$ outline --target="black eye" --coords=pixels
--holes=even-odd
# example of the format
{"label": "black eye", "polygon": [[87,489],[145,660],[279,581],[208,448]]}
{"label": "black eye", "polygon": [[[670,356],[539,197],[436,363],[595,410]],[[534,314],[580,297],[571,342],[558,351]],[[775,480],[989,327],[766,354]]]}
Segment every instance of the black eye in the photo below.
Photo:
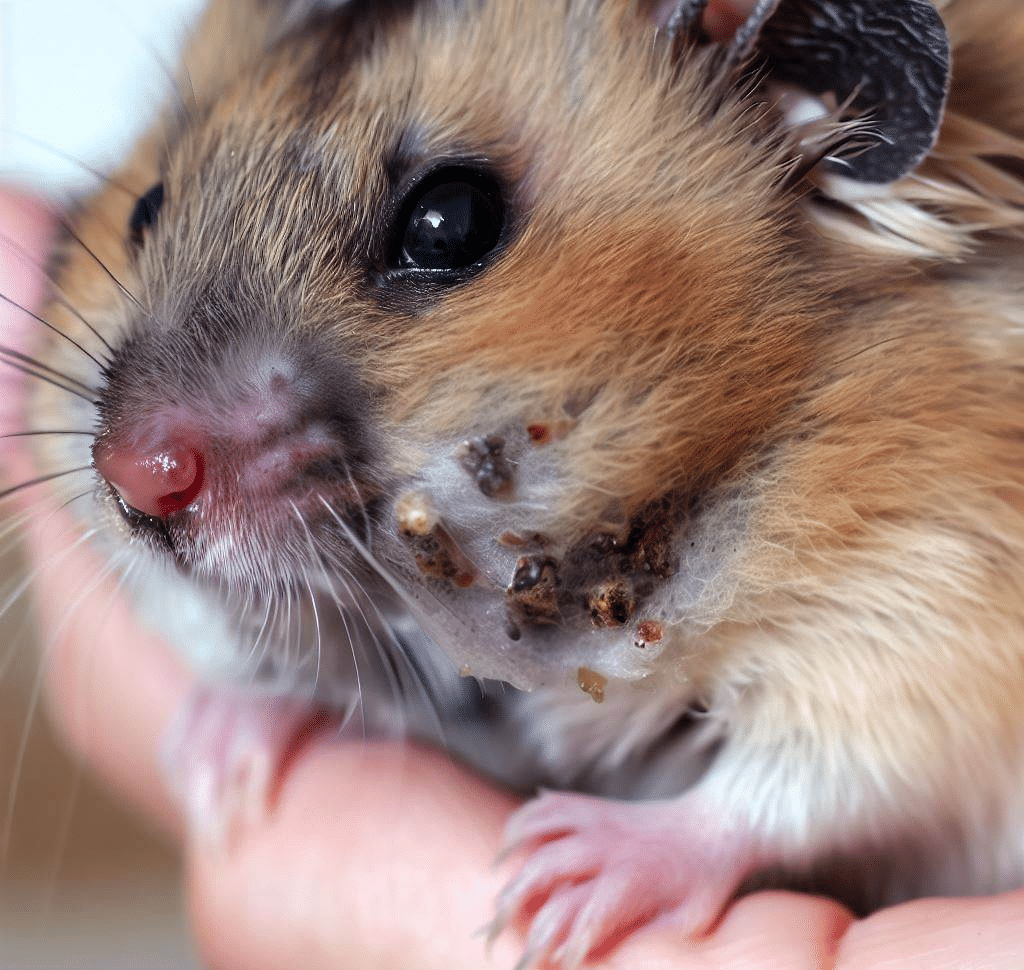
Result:
{"label": "black eye", "polygon": [[155,224],[158,214],[164,200],[164,188],[162,183],[158,183],[138,199],[129,220],[129,228],[132,241],[141,244],[144,230]]}
{"label": "black eye", "polygon": [[458,270],[474,265],[495,248],[501,236],[503,217],[500,193],[492,181],[479,173],[468,169],[446,169],[431,176],[425,184],[421,182],[403,205],[396,229],[400,237],[400,247],[393,262],[401,269]]}

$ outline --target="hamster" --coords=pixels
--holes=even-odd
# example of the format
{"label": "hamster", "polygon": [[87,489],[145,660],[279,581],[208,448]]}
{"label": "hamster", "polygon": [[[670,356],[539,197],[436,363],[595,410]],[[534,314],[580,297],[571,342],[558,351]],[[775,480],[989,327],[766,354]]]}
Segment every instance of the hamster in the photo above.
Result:
{"label": "hamster", "polygon": [[82,523],[122,563],[141,617],[175,642],[206,683],[169,748],[177,779],[200,822],[221,819],[228,787],[198,797],[198,776],[231,785],[225,752],[239,735],[264,768],[312,707],[344,712],[358,731],[408,730],[529,794],[548,787],[511,819],[505,848],[526,860],[498,903],[493,931],[528,922],[523,966],[576,966],[601,943],[658,920],[703,933],[739,891],[770,884],[825,889],[865,909],[922,893],[990,893],[1024,883],[1024,267],[1019,240],[1024,226],[1024,16],[1017,1],[759,0],[726,37],[709,27],[728,10],[696,0],[212,0],[186,49],[178,92],[115,174],[69,221],[47,318],[59,331],[42,349],[52,383],[38,382],[28,428],[77,427],[90,435],[33,436],[42,473],[91,488]]}

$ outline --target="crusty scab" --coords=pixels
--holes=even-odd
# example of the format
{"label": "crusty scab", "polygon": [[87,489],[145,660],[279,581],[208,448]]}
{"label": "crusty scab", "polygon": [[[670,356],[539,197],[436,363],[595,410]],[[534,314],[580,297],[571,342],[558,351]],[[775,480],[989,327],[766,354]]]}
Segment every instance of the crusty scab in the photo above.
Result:
{"label": "crusty scab", "polygon": [[604,531],[590,536],[566,551],[561,560],[544,553],[519,558],[507,592],[507,598],[512,626],[561,623],[580,626],[587,616],[594,628],[621,628],[633,619],[644,600],[655,590],[657,581],[669,579],[678,567],[673,554],[673,547],[686,523],[686,516],[679,514],[678,504],[666,500],[639,514],[620,538]]}
{"label": "crusty scab", "polygon": [[509,494],[514,486],[514,470],[504,454],[505,440],[499,435],[491,435],[467,440],[460,450],[460,460],[464,468],[471,474],[484,495],[491,498]]}
{"label": "crusty scab", "polygon": [[398,530],[413,551],[417,565],[425,576],[448,581],[458,588],[465,588],[471,585],[477,576],[477,570],[471,561],[462,551],[446,527],[431,498],[421,491],[411,491],[400,495],[396,503]]}
{"label": "crusty scab", "polygon": [[[666,499],[641,512],[619,536],[603,531],[588,536],[569,549],[558,550],[552,541],[537,533],[526,537],[502,531],[494,543],[524,552],[516,558],[505,592],[507,637],[518,642],[525,630],[556,626],[575,636],[587,628],[619,628],[631,622],[645,599],[679,567],[672,550],[687,520],[678,502]],[[482,577],[444,522],[435,501],[423,489],[403,493],[395,504],[398,530],[412,552],[422,576],[446,582],[452,588],[466,589]],[[480,478],[493,473],[492,462],[499,457],[503,468],[511,468],[504,456],[505,436],[493,434],[466,442],[457,451],[458,461],[486,498],[498,503],[508,492],[481,486]],[[495,522],[502,523],[501,506],[495,505]],[[660,637],[645,637],[655,643]]]}
{"label": "crusty scab", "polygon": [[561,619],[560,599],[566,595],[559,577],[559,562],[550,556],[520,557],[517,563],[507,594],[511,624],[510,628],[523,624],[538,625],[558,623]]}

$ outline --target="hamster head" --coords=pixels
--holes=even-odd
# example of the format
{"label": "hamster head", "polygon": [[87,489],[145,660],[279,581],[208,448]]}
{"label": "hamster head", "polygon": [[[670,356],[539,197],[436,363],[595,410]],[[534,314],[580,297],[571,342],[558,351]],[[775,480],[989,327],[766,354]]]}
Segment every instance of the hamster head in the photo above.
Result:
{"label": "hamster head", "polygon": [[146,543],[200,584],[266,596],[343,572],[394,590],[440,645],[471,672],[529,687],[593,670],[596,676],[645,677],[664,650],[698,650],[702,632],[724,620],[748,618],[737,570],[767,541],[759,504],[781,448],[829,421],[829,405],[818,405],[825,365],[873,342],[871,331],[851,336],[851,312],[879,295],[863,291],[863,265],[812,230],[791,177],[800,152],[771,109],[724,64],[718,48],[673,40],[633,3],[589,0],[446,2],[369,4],[213,3],[186,56],[191,85],[81,216],[75,230],[96,257],[69,246],[63,284],[112,350],[102,372],[92,448],[103,509],[128,541]]}

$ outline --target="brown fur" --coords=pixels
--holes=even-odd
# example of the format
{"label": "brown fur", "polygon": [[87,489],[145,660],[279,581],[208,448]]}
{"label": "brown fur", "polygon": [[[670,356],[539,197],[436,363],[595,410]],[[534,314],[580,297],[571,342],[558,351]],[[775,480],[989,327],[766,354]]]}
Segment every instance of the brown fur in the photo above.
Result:
{"label": "brown fur", "polygon": [[[711,785],[726,812],[750,818],[793,866],[867,841],[890,845],[948,825],[973,861],[959,877],[943,861],[899,891],[988,890],[1021,881],[1024,851],[1000,860],[1024,814],[1017,783],[1024,753],[1024,321],[1019,280],[1024,158],[1024,17],[1016,0],[955,0],[944,7],[954,37],[956,73],[945,132],[921,172],[868,197],[825,184],[838,205],[824,205],[808,185],[786,187],[795,145],[769,109],[743,96],[698,52],[676,67],[628,2],[507,0],[389,14],[383,40],[323,72],[324,40],[315,30],[282,47],[270,4],[215,2],[187,57],[192,88],[118,173],[83,209],[75,229],[127,288],[169,318],[218,282],[237,283],[273,322],[357,351],[361,376],[381,394],[378,414],[394,471],[414,471],[428,443],[489,432],[501,419],[570,423],[558,447],[559,494],[545,521],[569,541],[673,492],[721,512],[721,564],[702,610],[679,619],[679,653],[666,652],[648,683],[609,689],[607,708],[556,689],[535,694],[546,756],[564,781],[615,773],[609,747],[587,738],[637,737],[636,710],[658,708],[669,722],[698,695],[732,740]],[[392,309],[365,286],[363,248],[390,190],[389,160],[463,152],[489,158],[513,187],[514,236],[499,260],[474,280],[406,313]],[[60,285],[113,343],[134,311],[96,264],[72,245]],[[176,219],[138,259],[123,244],[130,207],[162,171]],[[31,419],[42,428],[67,409],[66,400],[44,388]],[[54,305],[59,325],[88,342],[80,322]],[[72,365],[57,343],[47,353]]]}

